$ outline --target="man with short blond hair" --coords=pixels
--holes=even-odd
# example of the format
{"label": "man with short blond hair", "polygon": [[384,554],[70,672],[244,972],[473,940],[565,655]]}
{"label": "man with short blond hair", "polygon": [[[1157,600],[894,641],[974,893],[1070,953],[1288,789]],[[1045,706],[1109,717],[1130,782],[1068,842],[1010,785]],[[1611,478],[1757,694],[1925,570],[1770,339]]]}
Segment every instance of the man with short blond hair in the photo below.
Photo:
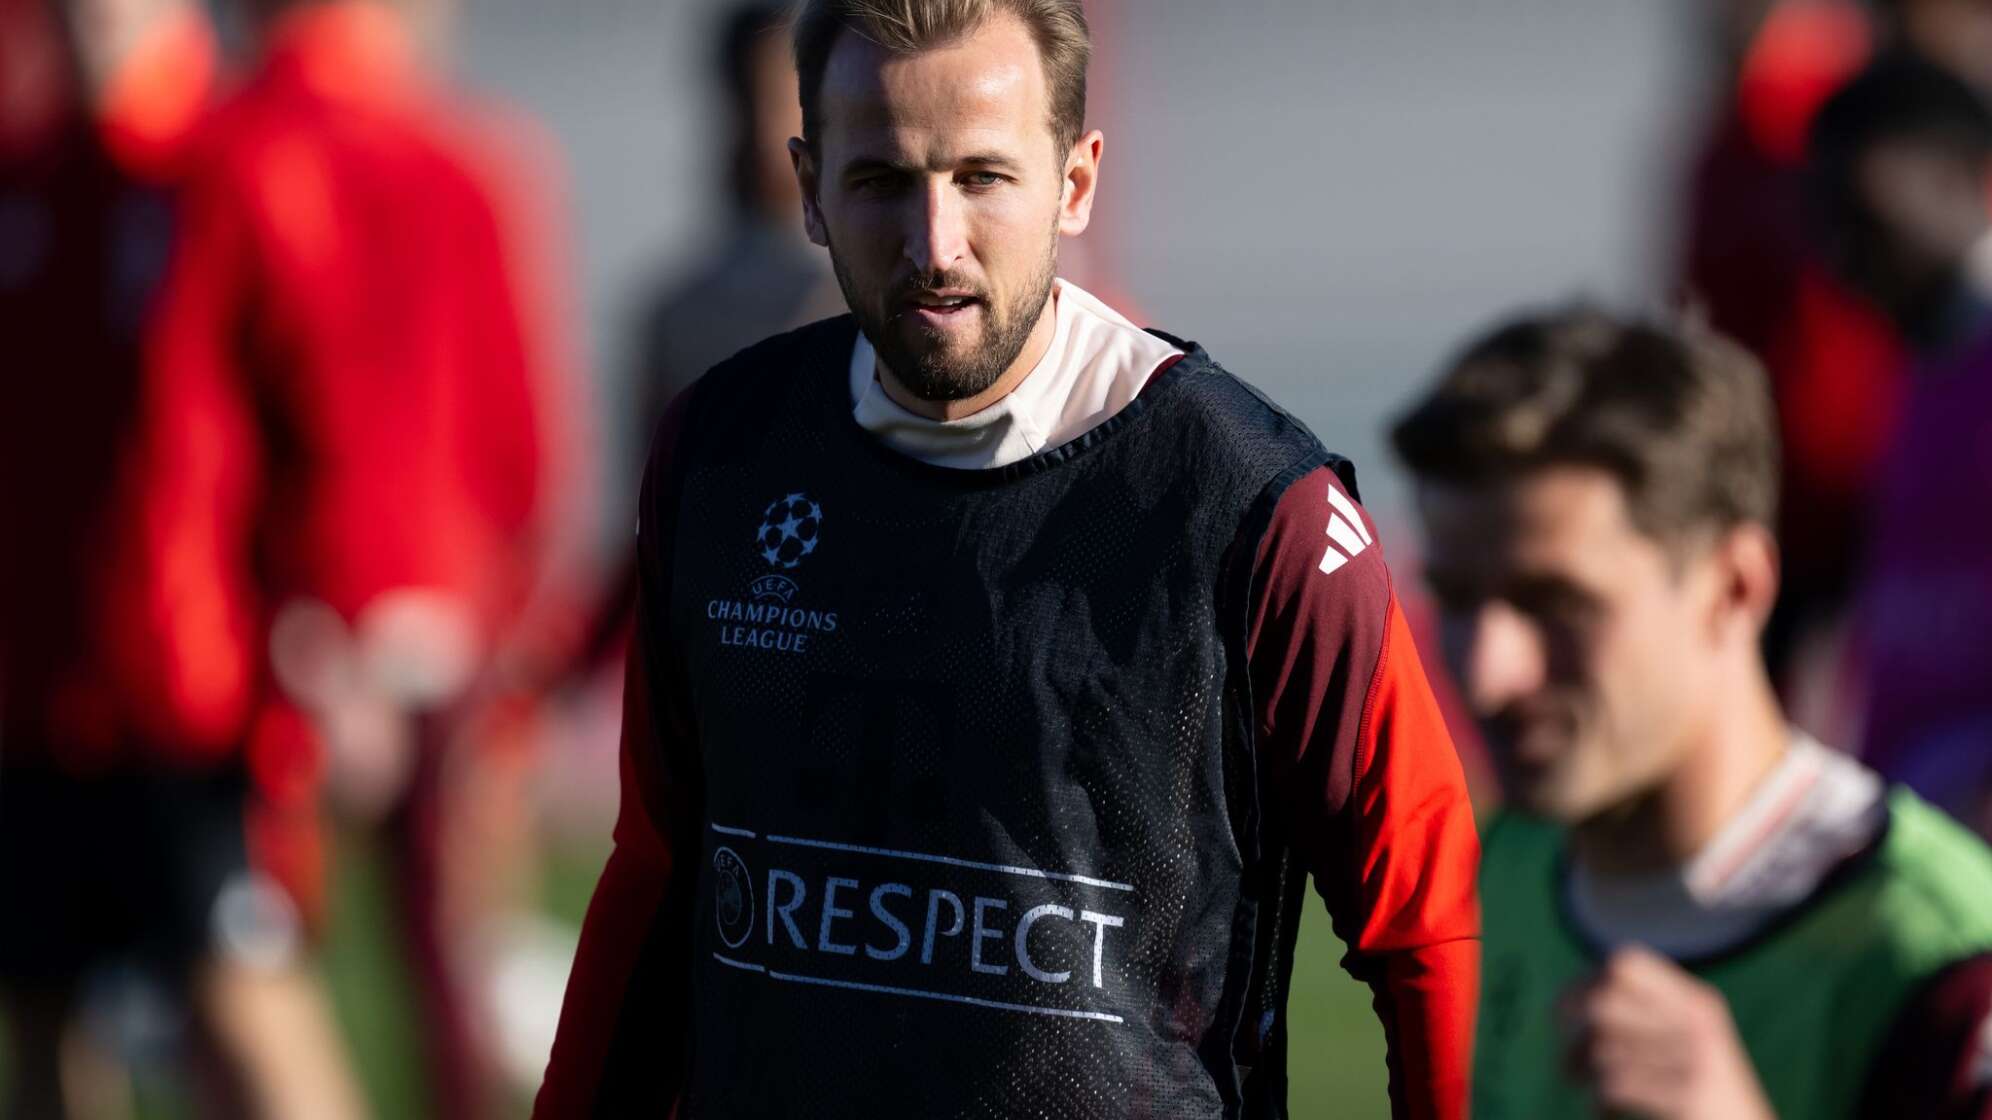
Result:
{"label": "man with short blond hair", "polygon": [[638,634],[629,669],[618,841],[591,906],[537,1115],[1235,1117],[1285,1116],[1287,986],[1307,876],[1312,876],[1349,948],[1348,968],[1375,988],[1399,1117],[1460,1117],[1477,978],[1476,837],[1461,775],[1346,464],[1192,343],[1145,331],[1057,274],[1058,242],[1087,228],[1105,141],[1084,127],[1085,19],[1075,0],[835,0],[805,5],[795,32],[805,135],[790,142],[810,239],[828,249],[850,314],[773,338],[719,365],[673,403],[658,431],[641,506]]}

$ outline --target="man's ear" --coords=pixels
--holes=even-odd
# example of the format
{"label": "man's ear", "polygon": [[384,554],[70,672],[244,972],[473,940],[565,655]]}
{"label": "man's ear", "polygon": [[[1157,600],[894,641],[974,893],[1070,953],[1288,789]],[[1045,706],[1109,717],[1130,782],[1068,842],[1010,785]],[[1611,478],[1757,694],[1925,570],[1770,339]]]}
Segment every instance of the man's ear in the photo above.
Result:
{"label": "man's ear", "polygon": [[791,138],[787,143],[802,202],[805,229],[810,242],[828,248],[827,226],[822,214],[819,198],[819,173],[815,158],[806,142],[799,138]]}
{"label": "man's ear", "polygon": [[1075,236],[1084,232],[1090,222],[1090,215],[1096,193],[1104,142],[1103,133],[1094,129],[1078,140],[1069,151],[1065,163],[1058,225],[1060,233],[1066,236]]}
{"label": "man's ear", "polygon": [[1774,535],[1766,526],[1746,522],[1728,530],[1718,537],[1710,556],[1716,578],[1714,623],[1718,630],[1734,626],[1743,627],[1753,645],[1760,637],[1779,592],[1781,559]]}

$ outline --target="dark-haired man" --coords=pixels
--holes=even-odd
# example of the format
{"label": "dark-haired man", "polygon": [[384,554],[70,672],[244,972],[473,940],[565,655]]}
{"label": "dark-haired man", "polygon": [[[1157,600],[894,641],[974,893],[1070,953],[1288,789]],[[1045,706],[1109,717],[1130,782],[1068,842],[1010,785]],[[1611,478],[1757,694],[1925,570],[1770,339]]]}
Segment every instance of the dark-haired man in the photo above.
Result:
{"label": "dark-haired man", "polygon": [[1579,311],[1514,321],[1474,343],[1394,431],[1396,449],[1416,477],[1431,583],[1441,605],[1448,656],[1485,732],[1513,806],[1488,828],[1483,865],[1487,990],[1475,1061],[1474,1115],[1482,1120],[1552,1120],[1610,1114],[1688,1120],[1989,1115],[1986,1054],[1992,981],[1992,852],[1926,803],[1788,726],[1772,693],[1757,643],[1776,591],[1776,437],[1763,373],[1742,350],[1705,332],[1668,330]]}
{"label": "dark-haired man", "polygon": [[1397,1115],[1459,1117],[1477,968],[1473,826],[1460,774],[1345,464],[1194,345],[1147,333],[1056,274],[1058,241],[1087,227],[1104,141],[1083,127],[1087,31],[1077,0],[831,0],[803,5],[795,28],[804,135],[791,143],[810,238],[827,247],[851,314],[774,338],[716,367],[666,412],[641,503],[639,632],[627,689],[623,815],[584,933],[538,1115],[905,1116],[1211,1117],[1284,1115],[1287,983],[1306,876],[1311,872],[1385,1021]]}

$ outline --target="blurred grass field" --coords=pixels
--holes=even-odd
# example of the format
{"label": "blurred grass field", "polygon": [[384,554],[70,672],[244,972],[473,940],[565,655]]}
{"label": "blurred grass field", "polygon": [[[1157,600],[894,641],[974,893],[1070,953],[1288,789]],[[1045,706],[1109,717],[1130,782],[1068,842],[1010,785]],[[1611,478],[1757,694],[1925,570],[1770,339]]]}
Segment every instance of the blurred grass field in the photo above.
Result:
{"label": "blurred grass field", "polygon": [[[365,842],[349,836],[343,843],[335,884],[335,921],[325,948],[324,964],[337,1012],[368,1095],[380,1120],[417,1120],[421,1113],[417,1036],[406,978],[392,949],[378,856]],[[1388,1117],[1381,1032],[1369,1004],[1369,990],[1348,978],[1338,966],[1342,950],[1316,900],[1303,927],[1291,998],[1292,1074],[1290,1101],[1296,1120],[1324,1117],[1364,1120]],[[605,852],[568,850],[549,859],[541,905],[550,915],[578,926]],[[136,1112],[141,1120],[196,1120],[168,1079],[157,1073],[139,1079]],[[514,1103],[515,1115],[526,1116],[530,1101],[523,1093]]]}

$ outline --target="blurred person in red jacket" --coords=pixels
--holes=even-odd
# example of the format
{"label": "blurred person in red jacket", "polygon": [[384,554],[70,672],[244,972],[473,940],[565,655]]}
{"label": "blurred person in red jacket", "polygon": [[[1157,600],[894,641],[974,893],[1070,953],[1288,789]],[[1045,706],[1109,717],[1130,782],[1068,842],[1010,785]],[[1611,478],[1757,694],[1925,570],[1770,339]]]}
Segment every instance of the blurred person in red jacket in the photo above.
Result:
{"label": "blurred person in red jacket", "polygon": [[1901,348],[1888,322],[1847,289],[1813,250],[1801,219],[1805,132],[1816,109],[1869,58],[1875,33],[1869,14],[1857,0],[1745,0],[1724,3],[1727,74],[1714,121],[1691,167],[1680,274],[1688,295],[1718,330],[1740,342],[1763,362],[1770,377],[1783,438],[1778,533],[1785,559],[1780,598],[1763,638],[1774,679],[1798,708],[1797,718],[1839,719],[1840,712],[1808,713],[1802,659],[1810,637],[1836,627],[1843,616],[1860,550],[1868,483],[1890,433],[1900,393]]}
{"label": "blurred person in red jacket", "polygon": [[132,990],[111,976],[141,976],[189,1014],[185,1042],[203,1112],[226,1116],[352,1116],[359,1110],[320,986],[302,963],[297,908],[255,857],[247,835],[256,797],[238,759],[191,758],[170,739],[147,733],[107,662],[126,619],[107,609],[135,569],[110,517],[121,450],[130,440],[139,396],[142,321],[161,279],[173,230],[172,191],[187,173],[191,138],[208,108],[217,55],[201,8],[180,0],[8,0],[3,15],[10,98],[0,178],[0,336],[11,374],[0,381],[0,520],[17,544],[0,552],[0,900],[0,1005],[10,1026],[10,1116],[113,1115],[129,1109],[129,1084],[80,1025],[102,995]]}
{"label": "blurred person in red jacket", "polygon": [[491,1102],[489,1017],[472,1007],[481,979],[480,923],[492,904],[525,778],[515,735],[504,730],[513,681],[524,676],[556,551],[585,537],[571,527],[570,380],[555,307],[553,241],[536,208],[549,192],[527,172],[547,154],[517,152],[522,122],[452,94],[431,72],[452,16],[446,3],[334,0],[253,5],[261,59],[245,86],[215,112],[182,195],[180,238],[147,341],[146,393],[131,476],[135,557],[146,565],[128,614],[140,621],[125,661],[159,733],[212,757],[246,749],[251,772],[288,775],[306,816],[320,775],[337,804],[383,826],[398,930],[417,996],[432,1117],[483,1116]]}
{"label": "blurred person in red jacket", "polygon": [[1992,606],[1992,382],[1992,222],[1984,202],[1992,174],[1992,107],[1946,67],[1906,54],[1878,63],[1830,102],[1813,132],[1812,159],[1826,243],[1845,274],[1896,322],[1917,353],[1901,428],[1878,474],[1877,502],[1861,594],[1858,634],[1869,694],[1864,754],[1877,769],[1909,784],[1988,835],[1992,835]]}

